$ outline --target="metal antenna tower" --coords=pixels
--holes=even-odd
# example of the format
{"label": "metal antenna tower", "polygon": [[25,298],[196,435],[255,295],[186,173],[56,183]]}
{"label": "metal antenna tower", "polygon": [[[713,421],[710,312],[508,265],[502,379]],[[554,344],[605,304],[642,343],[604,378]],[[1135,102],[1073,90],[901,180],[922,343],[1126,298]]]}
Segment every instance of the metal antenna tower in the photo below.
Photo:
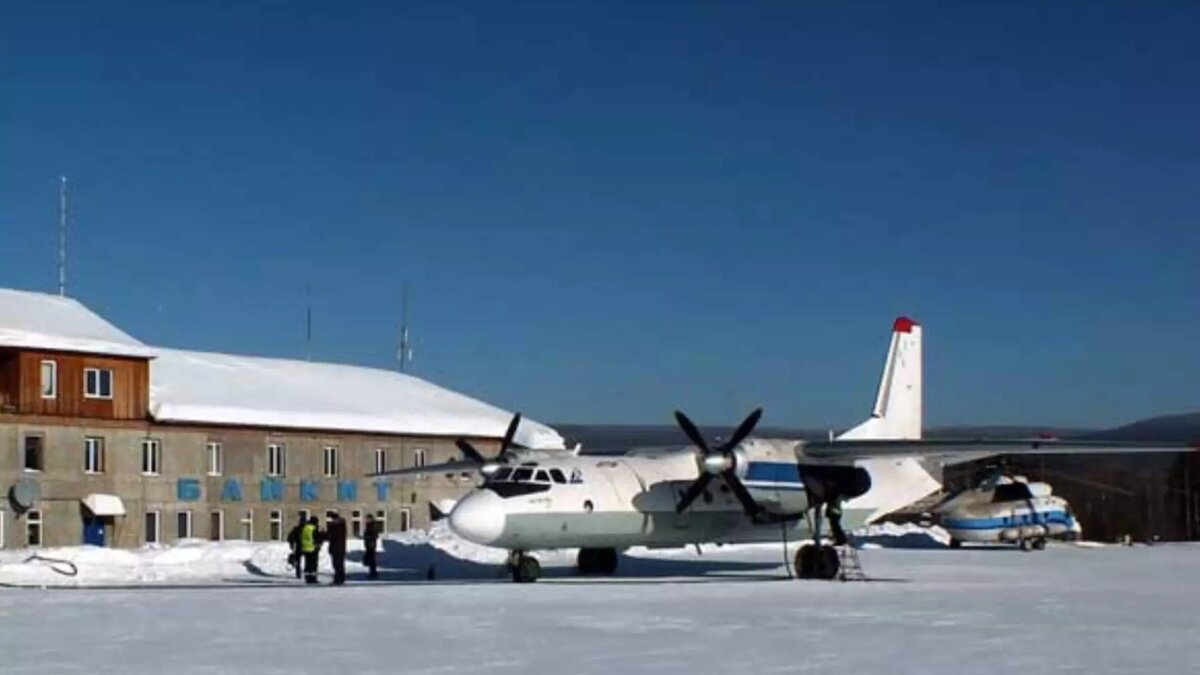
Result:
{"label": "metal antenna tower", "polygon": [[58,289],[59,295],[65,297],[66,293],[66,246],[67,224],[67,176],[60,176],[58,251]]}
{"label": "metal antenna tower", "polygon": [[409,299],[408,292],[408,284],[406,281],[403,286],[402,295],[402,317],[399,346],[397,356],[399,363],[399,369],[401,373],[406,372],[408,363],[412,361],[412,350],[409,339],[408,320]]}

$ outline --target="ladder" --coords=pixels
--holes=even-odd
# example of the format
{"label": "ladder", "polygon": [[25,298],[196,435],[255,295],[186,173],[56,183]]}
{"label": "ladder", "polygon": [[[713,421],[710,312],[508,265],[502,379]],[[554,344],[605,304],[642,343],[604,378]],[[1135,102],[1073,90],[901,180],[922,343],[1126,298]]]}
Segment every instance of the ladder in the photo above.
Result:
{"label": "ladder", "polygon": [[838,572],[836,578],[841,581],[866,581],[867,577],[862,567],[859,557],[857,548],[852,543],[848,542],[837,547],[839,562]]}

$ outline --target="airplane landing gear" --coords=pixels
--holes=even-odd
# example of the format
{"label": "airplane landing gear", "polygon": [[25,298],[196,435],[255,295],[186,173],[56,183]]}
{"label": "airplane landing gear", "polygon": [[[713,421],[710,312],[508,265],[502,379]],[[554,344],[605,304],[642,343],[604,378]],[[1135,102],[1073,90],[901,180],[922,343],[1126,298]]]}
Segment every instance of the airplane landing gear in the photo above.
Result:
{"label": "airplane landing gear", "polygon": [[514,583],[529,583],[536,582],[540,575],[540,564],[537,559],[520,551],[515,551],[509,554],[509,560],[507,565]]}
{"label": "airplane landing gear", "polygon": [[797,551],[795,559],[795,570],[799,579],[814,579],[831,580],[837,578],[840,566],[840,560],[837,550],[834,546],[813,544],[803,546]]}
{"label": "airplane landing gear", "polygon": [[580,573],[586,575],[599,575],[608,576],[614,574],[618,565],[618,554],[615,548],[580,548],[577,559],[577,566]]}

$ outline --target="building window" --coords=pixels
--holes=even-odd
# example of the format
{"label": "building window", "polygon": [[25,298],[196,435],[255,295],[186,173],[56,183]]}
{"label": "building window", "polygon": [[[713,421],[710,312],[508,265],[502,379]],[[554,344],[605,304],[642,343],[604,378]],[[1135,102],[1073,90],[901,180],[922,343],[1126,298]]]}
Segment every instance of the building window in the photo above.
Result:
{"label": "building window", "polygon": [[42,519],[40,510],[31,510],[26,513],[26,542],[28,547],[37,547],[42,545]]}
{"label": "building window", "polygon": [[40,471],[44,470],[45,455],[44,450],[45,440],[43,436],[37,435],[24,436],[23,468],[27,471]]}
{"label": "building window", "polygon": [[104,439],[100,437],[85,437],[85,473],[92,474],[97,474],[104,473],[105,469],[105,446]]}
{"label": "building window", "polygon": [[188,539],[192,537],[192,511],[181,511],[177,513],[177,539]]}
{"label": "building window", "polygon": [[112,369],[88,368],[84,369],[85,379],[85,388],[84,393],[86,398],[112,399]]}
{"label": "building window", "polygon": [[378,532],[381,535],[387,532],[387,511],[382,509],[377,511],[375,515],[376,517]]}
{"label": "building window", "polygon": [[210,532],[209,537],[210,541],[224,541],[224,512],[221,510],[213,510],[210,514]]}
{"label": "building window", "polygon": [[247,541],[253,541],[253,510],[247,510],[240,522],[241,526],[242,538]]}
{"label": "building window", "polygon": [[57,397],[57,362],[52,360],[42,360],[40,366],[41,390],[41,398],[46,399],[53,399]]}
{"label": "building window", "polygon": [[328,523],[334,519],[334,517],[338,515],[338,511],[335,509],[330,509],[325,511],[325,522]]}
{"label": "building window", "polygon": [[281,510],[271,510],[269,519],[270,525],[269,530],[270,540],[278,542],[283,540],[283,515]]}
{"label": "building window", "polygon": [[145,513],[145,544],[158,544],[161,540],[161,513],[156,510],[152,510]]}
{"label": "building window", "polygon": [[142,440],[141,444],[142,454],[142,473],[146,475],[158,475],[161,471],[161,441],[157,439],[151,439],[147,438]]}
{"label": "building window", "polygon": [[422,448],[413,449],[413,467],[424,467],[426,464],[426,450]]}
{"label": "building window", "polygon": [[338,448],[333,446],[326,446],[324,449],[324,473],[325,477],[338,477]]}
{"label": "building window", "polygon": [[362,538],[362,534],[363,518],[361,510],[353,510],[351,516],[351,536],[354,538]]}
{"label": "building window", "polygon": [[286,447],[281,444],[268,444],[267,448],[268,454],[268,476],[281,477],[285,475],[286,471]]}
{"label": "building window", "polygon": [[407,532],[411,526],[411,513],[410,509],[405,508],[399,510],[399,524],[398,531],[403,532]]}
{"label": "building window", "polygon": [[387,461],[387,452],[385,448],[376,448],[374,452],[374,457],[375,473],[379,474],[386,471]]}
{"label": "building window", "polygon": [[207,466],[208,475],[213,476],[220,476],[223,472],[223,444],[220,442],[209,442],[206,444]]}

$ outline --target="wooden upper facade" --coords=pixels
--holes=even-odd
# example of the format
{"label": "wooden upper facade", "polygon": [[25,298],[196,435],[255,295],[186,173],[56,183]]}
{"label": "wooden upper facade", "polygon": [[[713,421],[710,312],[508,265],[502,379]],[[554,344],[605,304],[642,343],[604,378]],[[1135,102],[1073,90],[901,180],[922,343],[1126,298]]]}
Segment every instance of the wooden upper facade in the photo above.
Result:
{"label": "wooden upper facade", "polygon": [[0,413],[119,420],[143,420],[147,418],[149,407],[149,359],[101,355],[8,348],[0,350]]}

